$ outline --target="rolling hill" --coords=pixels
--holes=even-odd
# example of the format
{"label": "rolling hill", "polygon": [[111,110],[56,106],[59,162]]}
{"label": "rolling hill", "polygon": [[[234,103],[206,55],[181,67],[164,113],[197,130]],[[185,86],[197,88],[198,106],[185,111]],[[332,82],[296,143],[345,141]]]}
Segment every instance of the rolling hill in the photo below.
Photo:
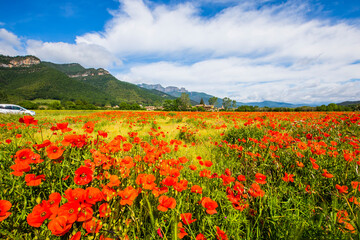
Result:
{"label": "rolling hill", "polygon": [[174,97],[162,92],[154,90],[147,90],[130,83],[124,82],[117,79],[104,69],[87,69],[76,63],[68,64],[56,64],[48,62],[42,62],[37,58],[33,56],[17,57],[11,57],[0,55],[0,91],[1,95],[5,95],[10,102],[19,102],[25,100],[31,100],[40,98],[45,99],[55,99],[63,101],[67,101],[84,100],[90,103],[100,105],[110,104],[114,105],[122,102],[135,103],[147,105],[162,102],[167,99],[174,99]]}

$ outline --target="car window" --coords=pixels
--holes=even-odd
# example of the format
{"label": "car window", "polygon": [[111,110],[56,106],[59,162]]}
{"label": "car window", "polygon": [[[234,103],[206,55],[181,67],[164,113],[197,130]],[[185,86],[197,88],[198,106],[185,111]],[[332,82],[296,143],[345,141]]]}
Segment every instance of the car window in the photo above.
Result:
{"label": "car window", "polygon": [[5,106],[5,109],[13,109],[12,106]]}
{"label": "car window", "polygon": [[1,106],[0,104],[0,109],[5,109],[5,106]]}
{"label": "car window", "polygon": [[16,106],[13,106],[13,110],[21,110],[21,108]]}

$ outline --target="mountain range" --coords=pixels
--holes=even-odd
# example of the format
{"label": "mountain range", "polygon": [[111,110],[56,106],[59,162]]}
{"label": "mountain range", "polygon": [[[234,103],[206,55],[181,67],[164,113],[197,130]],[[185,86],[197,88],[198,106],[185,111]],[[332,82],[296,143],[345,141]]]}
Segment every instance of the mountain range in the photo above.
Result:
{"label": "mountain range", "polygon": [[57,64],[49,62],[42,62],[39,58],[32,56],[25,56],[11,57],[0,55],[0,95],[12,102],[20,102],[24,100],[45,99],[55,99],[65,101],[71,101],[82,100],[92,104],[103,105],[115,105],[121,102],[144,104],[145,105],[161,104],[165,99],[174,99],[176,98],[163,92],[155,90],[148,90],[127,82],[120,81],[113,76],[106,70],[101,68],[97,69],[92,68],[87,69],[76,63],[66,64]]}
{"label": "mountain range", "polygon": [[[163,87],[162,85],[158,84],[152,84],[154,85],[149,84],[141,83],[143,84],[138,84],[138,86],[151,90],[157,90],[166,93],[175,97],[179,97],[182,93],[186,93],[189,94],[189,98],[194,101],[199,103],[202,98],[207,105],[209,100],[213,96],[203,92],[199,92],[189,91],[182,87],[181,88],[173,86]],[[274,107],[279,108],[283,107],[284,108],[294,108],[304,106],[314,106],[316,105],[300,104],[294,104],[282,102],[267,101],[263,101],[261,102],[250,102],[246,103],[240,102],[236,102],[236,105],[239,106],[245,105],[248,106],[269,107],[274,108]],[[218,102],[217,106],[221,106],[222,104],[222,99],[218,97]]]}

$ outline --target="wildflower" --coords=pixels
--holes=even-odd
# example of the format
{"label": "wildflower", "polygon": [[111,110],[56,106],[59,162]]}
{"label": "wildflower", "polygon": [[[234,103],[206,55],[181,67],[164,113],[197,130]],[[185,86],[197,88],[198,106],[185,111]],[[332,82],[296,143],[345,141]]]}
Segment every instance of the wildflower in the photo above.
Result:
{"label": "wildflower", "polygon": [[94,122],[88,121],[90,122],[85,123],[85,125],[81,128],[86,130],[85,131],[85,132],[90,133],[92,133],[94,129],[95,125]]}
{"label": "wildflower", "polygon": [[283,181],[288,182],[294,182],[294,178],[293,180],[294,175],[293,174],[289,174],[285,172],[285,176],[281,179],[283,179]]}
{"label": "wildflower", "polygon": [[182,191],[187,189],[188,181],[186,180],[181,180],[178,182],[173,186],[176,191],[181,192],[182,192]]}
{"label": "wildflower", "polygon": [[338,191],[340,194],[347,193],[348,193],[348,187],[346,186],[341,186],[337,184],[335,185],[337,186],[335,186]]}
{"label": "wildflower", "polygon": [[183,228],[183,226],[181,222],[179,222],[178,225],[179,232],[178,235],[179,239],[181,239],[185,237],[187,235],[188,235],[185,230],[185,228]]}
{"label": "wildflower", "polygon": [[157,231],[158,236],[161,238],[163,238],[162,231],[161,233],[161,228],[158,228]]}
{"label": "wildflower", "polygon": [[102,227],[102,223],[101,221],[96,219],[97,218],[92,218],[92,219],[83,223],[83,225],[82,225],[85,230],[89,233],[98,233],[99,231]]}
{"label": "wildflower", "polygon": [[93,210],[89,205],[85,203],[82,203],[81,202],[79,210],[80,209],[78,214],[77,219],[78,222],[82,222],[87,221],[92,218],[93,214]]}
{"label": "wildflower", "polygon": [[27,215],[27,221],[30,226],[35,227],[40,227],[45,220],[49,218],[52,214],[50,208],[50,206],[48,202],[44,200],[43,202],[39,204],[34,207],[31,213]]}
{"label": "wildflower", "polygon": [[25,177],[26,185],[29,186],[37,186],[41,184],[43,179],[44,181],[45,179],[45,175],[40,175],[36,176],[35,174],[27,174]]}
{"label": "wildflower", "polygon": [[11,212],[8,212],[12,206],[12,205],[9,201],[5,200],[0,200],[0,222],[4,220],[11,215]]}
{"label": "wildflower", "polygon": [[67,217],[68,222],[74,223],[78,219],[78,215],[80,206],[80,203],[76,201],[71,201],[69,202],[64,204],[59,208],[58,213],[59,216],[63,216]]}
{"label": "wildflower", "polygon": [[99,215],[101,218],[105,217],[109,217],[109,213],[111,213],[110,205],[108,203],[104,203],[100,205],[99,208]]}
{"label": "wildflower", "polygon": [[77,202],[83,202],[86,198],[86,190],[79,188],[75,188],[77,189],[68,189],[64,191],[65,195],[64,197],[70,202],[76,201]]}
{"label": "wildflower", "polygon": [[75,171],[75,175],[74,180],[75,184],[80,185],[85,185],[91,182],[93,177],[93,172],[90,168],[82,166]]}
{"label": "wildflower", "polygon": [[108,134],[109,133],[99,130],[98,133],[98,135],[104,137],[102,138],[107,138]]}
{"label": "wildflower", "polygon": [[62,148],[52,144],[48,147],[46,149],[47,154],[50,159],[55,160],[59,159],[62,155],[64,151]]}
{"label": "wildflower", "polygon": [[117,175],[111,175],[109,180],[111,181],[106,185],[109,187],[119,186],[121,182],[120,181]]}
{"label": "wildflower", "polygon": [[260,186],[258,184],[254,183],[251,186],[250,190],[249,188],[249,194],[254,197],[263,197],[265,193],[263,190],[261,190]]}
{"label": "wildflower", "polygon": [[138,190],[135,189],[131,186],[127,186],[123,191],[119,191],[118,194],[122,199],[121,198],[120,204],[122,205],[126,205],[126,204],[130,206],[132,205],[134,200],[135,200],[138,195]]}
{"label": "wildflower", "polygon": [[239,175],[237,178],[240,182],[245,181],[246,181],[246,177],[243,175]]}
{"label": "wildflower", "polygon": [[38,120],[36,120],[31,116],[26,115],[22,118],[19,118],[19,122],[21,123],[25,123],[27,127],[28,126],[31,125],[29,124],[36,125],[38,124]]}
{"label": "wildflower", "polygon": [[255,178],[255,181],[260,184],[265,184],[266,182],[266,178],[268,178],[264,175],[260,173],[256,173],[255,176],[256,180]]}
{"label": "wildflower", "polygon": [[166,212],[170,207],[172,209],[176,207],[176,200],[174,198],[168,197],[164,195],[159,197],[159,203],[160,203],[157,208],[160,211]]}
{"label": "wildflower", "polygon": [[228,239],[226,233],[223,231],[217,226],[216,225],[217,233],[217,239],[220,240],[226,240]]}
{"label": "wildflower", "polygon": [[326,169],[323,169],[323,174],[321,175],[327,178],[332,178],[335,176],[329,173],[328,172]]}
{"label": "wildflower", "polygon": [[48,229],[52,232],[53,235],[57,236],[61,236],[68,232],[71,228],[72,227],[72,223],[68,221],[67,217],[63,216],[59,216],[54,219],[50,221],[48,225]]}
{"label": "wildflower", "polygon": [[198,185],[193,185],[191,188],[191,192],[193,193],[197,193],[202,194],[202,188]]}
{"label": "wildflower", "polygon": [[85,202],[90,204],[93,205],[97,202],[102,201],[104,197],[102,191],[101,193],[100,189],[92,187],[88,187],[86,190],[86,193]]}
{"label": "wildflower", "polygon": [[184,213],[180,215],[182,222],[186,225],[192,224],[191,223],[196,221],[198,219],[190,219],[192,218],[192,214],[190,213]]}
{"label": "wildflower", "polygon": [[196,240],[206,240],[205,236],[203,234],[199,233],[196,237]]}
{"label": "wildflower", "polygon": [[80,240],[81,236],[81,232],[79,230],[77,233],[72,236],[69,240]]}
{"label": "wildflower", "polygon": [[205,208],[206,208],[206,212],[211,215],[217,213],[216,209],[218,206],[218,204],[213,200],[207,197],[203,197],[201,201],[201,205]]}
{"label": "wildflower", "polygon": [[150,174],[139,174],[136,180],[136,182],[137,184],[142,186],[144,188],[142,189],[153,190],[156,186],[156,182],[155,184],[156,177],[154,175]]}

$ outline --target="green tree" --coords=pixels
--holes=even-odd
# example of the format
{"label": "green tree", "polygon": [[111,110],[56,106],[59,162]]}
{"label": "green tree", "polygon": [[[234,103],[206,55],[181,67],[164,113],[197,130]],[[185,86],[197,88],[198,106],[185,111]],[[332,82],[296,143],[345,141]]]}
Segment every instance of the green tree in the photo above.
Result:
{"label": "green tree", "polygon": [[178,111],[178,104],[177,102],[179,101],[175,100],[165,100],[163,104],[164,110],[167,111]]}
{"label": "green tree", "polygon": [[236,101],[234,99],[232,102],[232,107],[235,108],[236,108]]}
{"label": "green tree", "polygon": [[184,111],[189,110],[187,109],[191,106],[191,102],[188,94],[186,93],[182,93],[180,97],[180,98],[177,99],[178,105],[179,110]]}
{"label": "green tree", "polygon": [[222,99],[222,103],[225,110],[227,110],[231,107],[232,103],[232,100],[230,98],[226,97]]}
{"label": "green tree", "polygon": [[8,103],[9,102],[7,94],[3,91],[0,91],[0,103]]}
{"label": "green tree", "polygon": [[218,98],[216,97],[212,97],[208,100],[210,106],[211,105],[216,105],[218,101]]}
{"label": "green tree", "polygon": [[200,103],[200,105],[205,105],[203,98],[201,98]]}

